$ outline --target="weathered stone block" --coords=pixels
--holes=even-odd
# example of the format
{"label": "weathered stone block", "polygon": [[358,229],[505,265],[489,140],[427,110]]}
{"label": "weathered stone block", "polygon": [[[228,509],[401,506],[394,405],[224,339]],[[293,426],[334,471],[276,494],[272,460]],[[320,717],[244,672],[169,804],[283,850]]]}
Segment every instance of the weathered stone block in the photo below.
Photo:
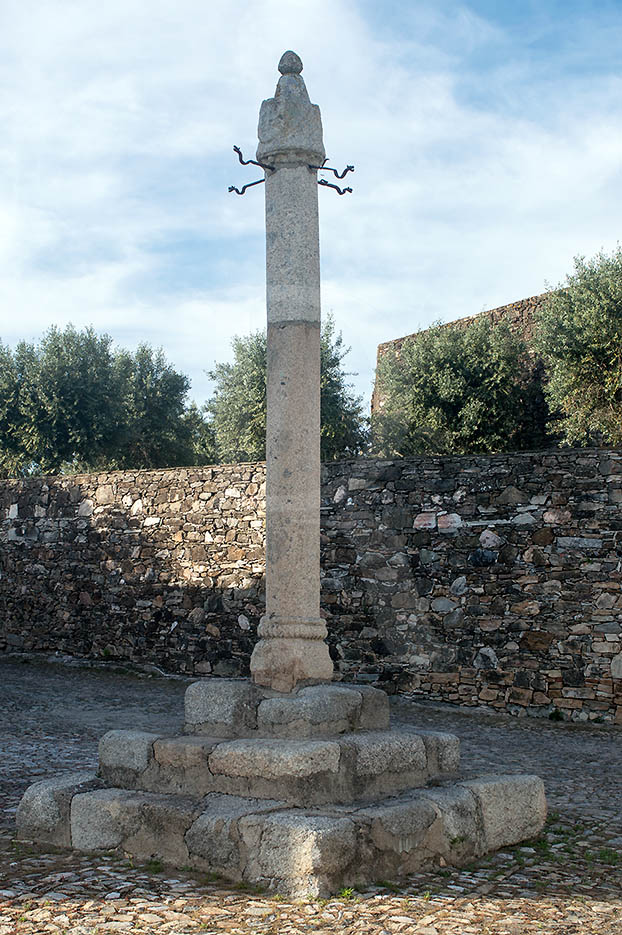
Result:
{"label": "weathered stone block", "polygon": [[123,787],[127,786],[131,787],[135,786],[138,776],[146,770],[153,757],[153,745],[160,735],[144,731],[130,730],[111,730],[102,736],[99,742],[99,774],[108,784]]}
{"label": "weathered stone block", "polygon": [[202,796],[214,790],[214,779],[209,769],[208,762],[209,755],[220,742],[220,738],[211,738],[199,735],[183,735],[170,738],[161,738],[154,743],[153,749],[154,755],[147,769],[138,778],[135,787],[154,792]]}
{"label": "weathered stone block", "polygon": [[72,847],[82,851],[93,851],[121,847],[137,859],[147,860],[153,857],[175,866],[183,866],[188,860],[188,851],[183,837],[201,810],[201,801],[188,797],[156,794],[148,792],[112,788],[78,795],[73,798],[71,810],[71,831]]}
{"label": "weathered stone block", "polygon": [[[339,787],[332,800],[340,802],[365,801],[423,786],[430,777],[425,745],[421,736],[405,731],[379,731],[347,735],[341,739],[342,761]],[[432,775],[437,775],[437,770],[432,770]]]}
{"label": "weathered stone block", "polygon": [[96,789],[101,785],[101,781],[91,772],[83,771],[70,773],[37,782],[28,787],[21,800],[17,810],[16,821],[18,838],[67,847],[71,845],[70,822],[70,814],[71,802],[74,795]]}
{"label": "weathered stone block", "polygon": [[457,784],[424,790],[420,794],[438,810],[439,821],[434,827],[434,836],[429,841],[430,850],[435,853],[440,853],[450,864],[459,864],[485,852],[484,833],[476,799],[469,790]]}
{"label": "weathered stone block", "polygon": [[[382,865],[377,868],[383,872],[405,873],[420,866],[423,861],[426,840],[434,823],[439,821],[439,810],[421,795],[413,794],[403,800],[399,799],[357,810],[352,819],[358,827],[362,826],[363,851],[372,865],[377,861]],[[408,859],[416,851],[416,858],[414,862]]]}
{"label": "weathered stone block", "polygon": [[523,840],[536,836],[541,830],[546,819],[546,802],[543,782],[539,777],[531,775],[493,775],[467,781],[460,784],[472,793],[477,801],[483,835],[482,853],[513,845]]}
{"label": "weathered stone block", "polygon": [[243,879],[264,884],[293,896],[327,896],[352,879],[356,854],[356,836],[354,823],[350,819],[310,815],[291,811],[259,816],[255,815],[239,819],[239,828],[248,856]]}
{"label": "weathered stone block", "polygon": [[301,738],[315,736],[319,734],[338,734],[351,730],[357,725],[362,707],[362,695],[354,690],[336,685],[320,685],[304,688],[294,695],[267,699],[259,704],[257,715],[257,724],[259,731],[271,736]]}
{"label": "weathered stone block", "polygon": [[216,737],[230,737],[243,736],[257,728],[256,710],[262,696],[248,679],[205,679],[191,684],[185,692],[185,730],[189,733],[206,733]]}
{"label": "weathered stone block", "polygon": [[250,799],[230,795],[210,794],[203,802],[203,810],[186,833],[185,840],[189,853],[192,866],[225,875],[230,879],[241,879],[245,856],[241,844],[238,822],[242,816],[255,815],[284,808],[284,803],[273,800]]}
{"label": "weathered stone block", "polygon": [[402,732],[379,731],[358,735],[349,735],[343,742],[342,749],[354,758],[353,769],[358,776],[374,777],[387,772],[416,771],[425,771],[427,764],[427,760],[424,742],[419,735]]}
{"label": "weathered stone block", "polygon": [[220,741],[216,738],[209,738],[202,736],[182,735],[168,738],[160,738],[153,744],[153,754],[156,761],[160,766],[180,768],[184,770],[207,765],[207,758],[214,748]]}
{"label": "weathered stone block", "polygon": [[371,686],[357,685],[351,687],[362,696],[362,706],[359,717],[358,726],[360,730],[384,730],[389,728],[390,720],[390,711],[388,694]]}
{"label": "weathered stone block", "polygon": [[285,780],[307,778],[327,773],[335,773],[339,770],[340,748],[336,742],[321,740],[299,740],[259,739],[239,740],[219,744],[209,758],[210,770],[216,774],[222,774],[233,777],[256,778],[271,780]]}
{"label": "weathered stone block", "polygon": [[129,791],[113,788],[109,788],[75,795],[71,803],[71,843],[74,848],[81,851],[92,851],[116,848],[128,837],[140,829],[140,808],[146,793]]}
{"label": "weathered stone block", "polygon": [[429,775],[433,777],[439,774],[449,775],[457,773],[460,763],[460,742],[457,736],[449,733],[433,731],[418,731],[425,746],[427,761],[427,768]]}
{"label": "weathered stone block", "polygon": [[172,866],[180,867],[188,864],[189,856],[185,835],[200,812],[202,807],[201,802],[197,799],[179,795],[159,795],[151,793],[143,793],[143,800],[140,806],[140,822],[138,827],[123,840],[123,849],[141,860],[158,859]]}

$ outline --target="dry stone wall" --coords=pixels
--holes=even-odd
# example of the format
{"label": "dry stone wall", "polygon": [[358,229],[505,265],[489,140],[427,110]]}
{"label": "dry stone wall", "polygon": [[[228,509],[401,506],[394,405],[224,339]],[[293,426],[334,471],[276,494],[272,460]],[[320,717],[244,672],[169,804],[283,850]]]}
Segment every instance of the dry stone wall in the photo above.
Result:
{"label": "dry stone wall", "polygon": [[[622,721],[622,451],[590,450],[393,461],[358,460],[324,465],[322,507],[323,607],[330,633],[331,652],[340,677],[418,693],[441,701],[583,720]],[[0,482],[0,650],[57,652],[154,664],[173,672],[224,675],[246,674],[263,604],[264,464],[237,465]]]}

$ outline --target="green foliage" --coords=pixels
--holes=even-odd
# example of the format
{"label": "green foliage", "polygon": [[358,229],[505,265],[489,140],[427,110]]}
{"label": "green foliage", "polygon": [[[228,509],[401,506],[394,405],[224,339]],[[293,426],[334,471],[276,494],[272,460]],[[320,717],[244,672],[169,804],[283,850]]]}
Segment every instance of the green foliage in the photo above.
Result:
{"label": "green foliage", "polygon": [[118,418],[111,339],[107,336],[98,336],[90,329],[79,332],[70,326],[63,332],[53,327],[46,333],[38,346],[21,341],[11,356],[15,375],[12,421],[0,439],[0,448],[3,454],[13,448],[13,458],[3,458],[10,473],[55,473],[74,462],[92,460],[96,463],[107,454],[109,440],[115,434]]}
{"label": "green foliage", "polygon": [[22,457],[20,442],[20,431],[22,421],[19,408],[19,378],[13,355],[9,349],[0,344],[0,477],[18,475]]}
{"label": "green foliage", "polygon": [[353,887],[343,887],[336,895],[336,899],[348,900],[352,900],[355,894]]}
{"label": "green foliage", "polygon": [[[232,363],[216,364],[208,375],[216,384],[214,392],[206,407],[219,461],[227,462],[264,460],[265,456],[267,343],[265,332],[255,332],[248,336],[233,338],[234,359]],[[342,361],[350,349],[344,348],[341,335],[335,335],[334,324],[329,316],[323,325],[321,337],[321,456],[324,461],[356,455],[366,446],[366,427],[360,398],[353,396],[342,367]]]}
{"label": "green foliage", "polygon": [[244,337],[234,337],[232,343],[234,354],[234,363],[219,363],[207,374],[216,384],[214,392],[206,407],[218,454],[217,460],[226,463],[234,463],[238,461],[257,461],[265,458],[266,404],[266,367],[267,353],[265,332],[256,332]]}
{"label": "green foliage", "polygon": [[346,381],[347,374],[342,368],[342,361],[351,349],[344,347],[341,333],[335,335],[334,321],[329,314],[323,322],[321,338],[321,374],[320,383],[321,405],[321,458],[325,461],[360,455],[367,448],[368,440],[367,421],[363,414],[362,400],[351,393],[352,388]]}
{"label": "green foliage", "polygon": [[210,434],[196,406],[186,407],[189,380],[167,363],[161,350],[155,351],[143,343],[134,354],[112,348],[112,339],[107,335],[99,336],[90,328],[79,331],[69,325],[63,332],[53,326],[37,345],[22,341],[13,352],[0,345],[0,473],[6,476],[83,471],[110,468],[163,467],[209,461]]}
{"label": "green foliage", "polygon": [[380,390],[385,399],[383,409],[373,420],[374,447],[385,456],[407,456],[426,452],[458,454],[512,450],[540,446],[543,439],[543,419],[538,414],[538,384],[533,365],[527,359],[525,345],[504,325],[493,325],[483,316],[464,328],[436,325],[404,342],[399,350],[388,351],[381,360],[378,373]]}
{"label": "green foliage", "polygon": [[140,344],[134,356],[124,350],[115,356],[115,373],[120,394],[120,406],[123,418],[119,431],[114,458],[117,466],[122,469],[140,466],[165,467],[194,463],[193,439],[195,414],[188,415],[185,401],[191,383],[186,376],[177,372],[167,362],[161,349],[155,351],[148,345]]}
{"label": "green foliage", "polygon": [[580,256],[574,259],[575,272],[548,297],[537,318],[536,346],[547,367],[548,381],[545,390],[551,411],[560,413],[552,428],[561,433],[564,443],[583,445],[592,443],[618,446],[622,444],[622,248],[618,247],[611,256],[601,253],[589,261]]}

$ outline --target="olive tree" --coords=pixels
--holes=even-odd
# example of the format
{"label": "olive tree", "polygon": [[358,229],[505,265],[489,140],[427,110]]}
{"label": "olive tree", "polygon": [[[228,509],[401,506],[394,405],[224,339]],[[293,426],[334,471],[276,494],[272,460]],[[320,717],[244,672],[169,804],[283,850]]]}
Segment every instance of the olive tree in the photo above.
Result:
{"label": "olive tree", "polygon": [[458,454],[512,450],[538,446],[543,434],[543,420],[538,407],[539,391],[535,363],[529,359],[524,342],[503,325],[493,325],[483,316],[466,326],[437,324],[404,341],[399,348],[387,351],[379,363],[378,378],[382,408],[372,421],[373,444],[376,451],[386,456],[407,456],[422,453],[449,453]]}
{"label": "olive tree", "polygon": [[[233,362],[216,364],[208,374],[215,383],[214,393],[206,406],[208,418],[219,460],[223,462],[263,460],[265,456],[266,414],[266,381],[267,341],[265,331],[258,331],[244,337],[235,337],[232,342],[234,357]],[[363,451],[367,442],[367,427],[360,398],[354,395],[341,362],[350,349],[344,348],[341,334],[335,334],[334,321],[328,316],[322,325],[320,390],[321,396],[321,456],[324,461],[357,455]]]}
{"label": "olive tree", "polygon": [[601,444],[622,445],[622,248],[618,247],[611,255],[600,253],[590,260],[578,256],[574,261],[574,272],[555,290],[550,293],[537,317],[536,346],[545,364],[548,376],[545,390],[550,409],[555,416],[552,427],[566,444]]}

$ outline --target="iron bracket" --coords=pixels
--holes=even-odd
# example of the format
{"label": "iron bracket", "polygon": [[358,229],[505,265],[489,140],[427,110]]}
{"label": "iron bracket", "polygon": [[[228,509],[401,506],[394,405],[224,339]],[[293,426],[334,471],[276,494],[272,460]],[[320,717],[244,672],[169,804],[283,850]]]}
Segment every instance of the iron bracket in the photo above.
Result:
{"label": "iron bracket", "polygon": [[329,187],[336,190],[340,196],[346,193],[352,193],[352,187],[346,187],[342,189],[338,186],[323,179],[318,179],[318,185]]}
{"label": "iron bracket", "polygon": [[328,160],[328,156],[324,161],[321,166],[315,166],[309,165],[309,170],[326,171],[332,172],[337,179],[342,179],[346,176],[348,172],[354,172],[354,165],[349,165],[340,173],[335,169],[331,167],[326,166],[325,164]]}
{"label": "iron bracket", "polygon": [[[274,166],[264,164],[253,159],[245,160],[241,150],[239,147],[234,145],[232,150],[237,154],[239,161],[242,165],[255,165],[268,171],[274,171]],[[256,185],[264,182],[265,178],[243,185],[241,189],[239,189],[235,186],[229,186],[228,191],[230,193],[234,192],[239,195],[244,195],[247,189]]]}

